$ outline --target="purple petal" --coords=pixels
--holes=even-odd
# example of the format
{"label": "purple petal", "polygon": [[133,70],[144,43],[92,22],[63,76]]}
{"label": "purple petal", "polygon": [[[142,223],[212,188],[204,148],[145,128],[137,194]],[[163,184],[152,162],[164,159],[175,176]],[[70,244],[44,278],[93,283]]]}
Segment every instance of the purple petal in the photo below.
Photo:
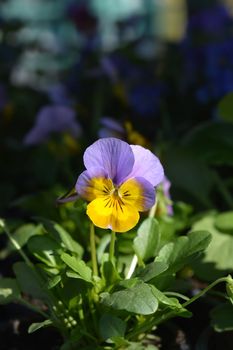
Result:
{"label": "purple petal", "polygon": [[84,154],[84,164],[87,170],[94,168],[98,169],[100,168],[104,170],[109,178],[117,185],[121,184],[121,183],[128,175],[132,170],[134,163],[134,157],[133,152],[130,146],[125,142],[121,140],[114,138],[105,138],[97,141],[93,144],[87,148]]}
{"label": "purple petal", "polygon": [[136,177],[135,179],[140,185],[143,190],[143,207],[139,210],[141,211],[145,211],[150,209],[155,203],[155,190],[153,185],[148,181],[144,178],[140,177]]}
{"label": "purple petal", "polygon": [[87,199],[88,200],[92,200],[90,199],[89,199],[88,189],[90,185],[90,181],[94,178],[96,178],[103,177],[103,178],[107,177],[105,172],[104,169],[100,168],[90,168],[87,170],[81,173],[77,180],[75,187],[77,193],[83,198]]}
{"label": "purple petal", "polygon": [[163,181],[164,175],[164,171],[159,159],[150,151],[138,145],[131,145],[131,148],[133,152],[135,160],[133,168],[131,172],[127,177],[127,179],[134,177],[142,177],[148,181],[154,186],[156,186],[161,182]]}

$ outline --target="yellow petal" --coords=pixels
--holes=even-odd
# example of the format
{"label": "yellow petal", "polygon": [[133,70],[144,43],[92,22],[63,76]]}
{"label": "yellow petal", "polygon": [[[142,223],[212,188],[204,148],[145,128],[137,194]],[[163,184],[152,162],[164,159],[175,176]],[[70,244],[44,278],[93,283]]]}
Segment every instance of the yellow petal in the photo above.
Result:
{"label": "yellow petal", "polygon": [[111,179],[107,179],[102,177],[97,177],[99,178],[93,178],[89,181],[87,186],[85,188],[85,192],[83,195],[83,196],[86,200],[91,201],[97,198],[104,197],[108,195],[109,195],[110,192],[114,190],[114,187]]}
{"label": "yellow petal", "polygon": [[119,194],[121,197],[125,205],[133,206],[138,211],[144,211],[144,205],[145,201],[144,190],[140,183],[138,182],[134,179],[129,179],[120,186],[119,190]]}
{"label": "yellow petal", "polygon": [[94,199],[87,207],[87,214],[90,218],[93,223],[98,227],[103,228],[109,228],[117,232],[125,232],[133,228],[137,223],[139,219],[139,214],[137,210],[133,206],[123,203],[120,198],[115,198],[112,196],[107,196],[100,198]]}

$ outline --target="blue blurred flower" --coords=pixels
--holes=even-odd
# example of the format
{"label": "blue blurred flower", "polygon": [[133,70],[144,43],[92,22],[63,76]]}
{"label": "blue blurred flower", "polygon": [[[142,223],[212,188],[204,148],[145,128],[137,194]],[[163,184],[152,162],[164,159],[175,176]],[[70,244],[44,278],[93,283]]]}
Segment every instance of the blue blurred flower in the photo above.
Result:
{"label": "blue blurred flower", "polygon": [[181,50],[184,59],[183,64],[184,71],[181,77],[183,84],[184,92],[189,88],[195,88],[195,95],[199,102],[206,103],[214,99],[220,98],[227,93],[233,90],[233,43],[232,38],[233,20],[226,7],[219,5],[210,7],[191,16],[188,27],[187,36],[181,45]]}
{"label": "blue blurred flower", "polygon": [[225,6],[218,4],[219,5],[212,6],[196,13],[191,16],[189,20],[188,27],[188,31],[203,31],[211,34],[218,35],[227,29],[228,25],[232,24],[232,19],[227,8]]}
{"label": "blue blurred flower", "polygon": [[30,146],[39,144],[44,142],[48,140],[52,133],[61,133],[66,132],[75,138],[81,135],[81,128],[75,118],[75,112],[72,108],[64,106],[58,105],[51,106],[49,105],[41,108],[37,115],[35,124],[25,137],[23,141],[25,145]]}
{"label": "blue blurred flower", "polygon": [[128,96],[129,100],[129,104],[133,109],[135,112],[143,116],[149,116],[153,115],[153,116],[159,112],[160,100],[165,90],[165,86],[159,83],[153,83],[149,84],[143,82],[140,84],[138,84],[132,87],[129,92]]}

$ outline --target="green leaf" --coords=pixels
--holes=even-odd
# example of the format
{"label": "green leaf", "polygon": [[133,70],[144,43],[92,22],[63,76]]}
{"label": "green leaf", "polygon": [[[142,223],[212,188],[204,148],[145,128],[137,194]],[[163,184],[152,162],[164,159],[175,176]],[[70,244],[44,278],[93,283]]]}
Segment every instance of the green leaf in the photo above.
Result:
{"label": "green leaf", "polygon": [[68,266],[80,276],[80,278],[88,282],[91,282],[92,284],[92,270],[86,265],[84,261],[77,258],[66,253],[61,254],[61,258],[67,266]]}
{"label": "green leaf", "polygon": [[202,260],[196,261],[191,264],[194,270],[196,275],[200,278],[206,281],[211,281],[225,275],[228,271],[232,271],[233,263],[233,235],[224,233],[216,228],[216,214],[212,213],[202,218],[193,225],[193,229],[197,229],[197,230],[201,228],[207,230],[211,233],[212,239],[209,246],[206,250]]}
{"label": "green leaf", "polygon": [[147,260],[152,257],[156,256],[157,251],[160,240],[160,236],[159,227],[158,221],[154,218],[146,218],[142,223],[139,228],[137,232],[137,236],[134,240],[134,248],[135,252],[141,259],[146,261]]}
{"label": "green leaf", "polygon": [[17,281],[20,287],[21,291],[34,297],[39,298],[46,300],[47,298],[42,286],[44,282],[41,279],[31,268],[29,268],[27,264],[23,262],[18,262],[13,265],[13,269],[16,276]]}
{"label": "green leaf", "polygon": [[59,257],[59,253],[61,252],[61,248],[59,244],[54,240],[46,235],[43,235],[39,236],[35,236],[31,238],[28,242],[28,247],[31,253],[38,259],[50,267],[55,267],[59,266],[60,263],[61,265],[61,261]]}
{"label": "green leaf", "polygon": [[228,233],[233,235],[233,211],[229,211],[220,214],[216,216],[215,221],[215,225],[218,230],[224,232]]}
{"label": "green leaf", "polygon": [[211,235],[206,231],[195,231],[190,233],[186,236],[182,236],[177,238],[175,242],[171,242],[165,245],[160,251],[155,261],[161,261],[166,263],[169,267],[165,273],[175,273],[186,265],[196,257],[201,252],[206,249],[209,244],[211,239]]}
{"label": "green leaf", "polygon": [[49,326],[53,324],[53,322],[52,321],[48,319],[49,320],[42,321],[44,322],[35,323],[31,324],[28,329],[28,333],[30,334],[42,328],[44,328]]}
{"label": "green leaf", "polygon": [[10,278],[1,278],[0,281],[0,304],[5,304],[16,301],[17,300],[21,298],[19,286],[18,285],[16,279]]}
{"label": "green leaf", "polygon": [[[233,125],[229,123],[209,122],[198,127],[192,130],[186,138],[184,145],[187,150],[191,150],[192,154],[190,154],[190,160],[193,161],[193,157],[197,157],[202,160],[209,164],[225,165],[227,164],[231,166],[233,165]],[[197,168],[195,171],[197,177],[202,178],[204,168]],[[207,194],[205,188],[203,193]],[[197,172],[202,175],[202,176],[198,176]],[[210,170],[209,172],[210,176],[211,174]],[[184,173],[182,177],[184,179]],[[207,184],[208,188],[210,186]],[[212,178],[209,179],[212,181]]]}
{"label": "green leaf", "polygon": [[231,122],[233,122],[233,92],[230,92],[222,98],[218,105],[218,112],[221,118],[226,121]]}
{"label": "green leaf", "polygon": [[162,273],[168,269],[168,264],[162,261],[156,261],[146,265],[146,267],[138,271],[140,272],[136,274],[136,276],[145,282],[146,282],[154,278]]}
{"label": "green leaf", "polygon": [[137,278],[129,278],[131,279],[126,279],[119,282],[118,284],[120,287],[127,288],[131,288],[135,286],[136,284],[140,283],[140,280]]}
{"label": "green leaf", "polygon": [[124,337],[125,332],[126,328],[126,323],[118,317],[114,315],[109,314],[105,314],[101,317],[99,325],[100,333],[103,339],[105,340],[109,339],[113,337]]}
{"label": "green leaf", "polygon": [[123,290],[112,293],[113,294],[104,293],[102,301],[103,304],[117,310],[125,310],[129,312],[143,315],[147,315],[152,314],[157,310],[158,306],[158,301],[153,292],[150,286],[142,282],[140,282],[133,287],[128,289]]}
{"label": "green leaf", "polygon": [[102,266],[101,268],[101,272],[105,282],[105,284],[108,288],[109,287],[118,281],[122,279],[121,278],[117,270],[111,261],[105,261]]}
{"label": "green leaf", "polygon": [[62,280],[61,275],[56,275],[54,276],[48,281],[47,288],[50,289],[54,288],[61,280],[61,278]]}
{"label": "green leaf", "polygon": [[211,324],[214,329],[218,332],[231,331],[233,330],[233,307],[231,304],[227,303],[225,304],[219,305],[215,308],[211,310],[210,314],[211,318]]}
{"label": "green leaf", "polygon": [[158,299],[159,303],[164,304],[162,305],[168,306],[173,309],[181,309],[182,307],[183,306],[179,303],[178,299],[174,298],[170,298],[168,297],[154,286],[152,285],[150,285],[155,296]]}
{"label": "green leaf", "polygon": [[[20,247],[22,248],[32,236],[38,235],[42,234],[42,226],[40,225],[28,224],[26,224],[20,227],[14,232],[13,237]],[[15,250],[15,248],[9,241],[9,244],[12,250]]]}
{"label": "green leaf", "polygon": [[[197,158],[197,156],[192,154],[193,149],[188,151],[186,144],[185,147],[170,148],[164,158],[164,161],[166,165],[166,170],[170,180],[176,189],[177,188],[182,195],[181,200],[190,202],[191,200],[198,204],[208,208],[212,205],[210,198],[210,193],[214,187],[215,181],[213,173],[204,162],[203,160]],[[203,155],[203,146],[201,151]]]}
{"label": "green leaf", "polygon": [[53,235],[54,238],[60,243],[62,243],[63,247],[70,251],[71,252],[75,253],[81,258],[83,254],[83,249],[81,245],[73,239],[71,235],[62,227],[58,224],[52,221],[42,218],[38,218],[38,220],[42,222],[46,230]]}

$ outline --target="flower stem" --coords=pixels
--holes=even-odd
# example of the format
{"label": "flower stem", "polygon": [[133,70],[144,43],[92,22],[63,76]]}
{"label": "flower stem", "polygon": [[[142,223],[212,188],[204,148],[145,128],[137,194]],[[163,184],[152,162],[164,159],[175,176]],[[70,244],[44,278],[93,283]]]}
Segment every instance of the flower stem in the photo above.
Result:
{"label": "flower stem", "polygon": [[135,254],[132,259],[130,266],[130,267],[127,274],[126,279],[130,279],[133,274],[134,271],[137,265],[138,259],[137,255]]}
{"label": "flower stem", "polygon": [[157,207],[158,202],[157,201],[157,197],[154,205],[153,205],[149,212],[149,215],[147,215],[151,218],[153,218],[155,215]]}
{"label": "flower stem", "polygon": [[96,254],[95,236],[95,231],[94,226],[91,222],[90,227],[90,239],[91,257],[93,271],[93,275],[95,276],[98,276],[98,268]]}
{"label": "flower stem", "polygon": [[109,262],[110,260],[113,264],[114,263],[114,259],[115,245],[116,235],[115,231],[112,231],[111,234],[111,238],[109,250]]}
{"label": "flower stem", "polygon": [[24,260],[27,265],[31,268],[34,269],[34,266],[30,260],[21,248],[17,241],[14,238],[11,234],[8,228],[3,219],[0,219],[0,227],[2,227],[8,237],[8,238],[12,244]]}
{"label": "flower stem", "polygon": [[190,299],[184,303],[183,302],[182,307],[186,307],[190,304],[192,303],[203,295],[211,289],[216,285],[222,282],[226,282],[232,281],[230,274],[229,276],[220,278],[209,285],[204,289]]}

